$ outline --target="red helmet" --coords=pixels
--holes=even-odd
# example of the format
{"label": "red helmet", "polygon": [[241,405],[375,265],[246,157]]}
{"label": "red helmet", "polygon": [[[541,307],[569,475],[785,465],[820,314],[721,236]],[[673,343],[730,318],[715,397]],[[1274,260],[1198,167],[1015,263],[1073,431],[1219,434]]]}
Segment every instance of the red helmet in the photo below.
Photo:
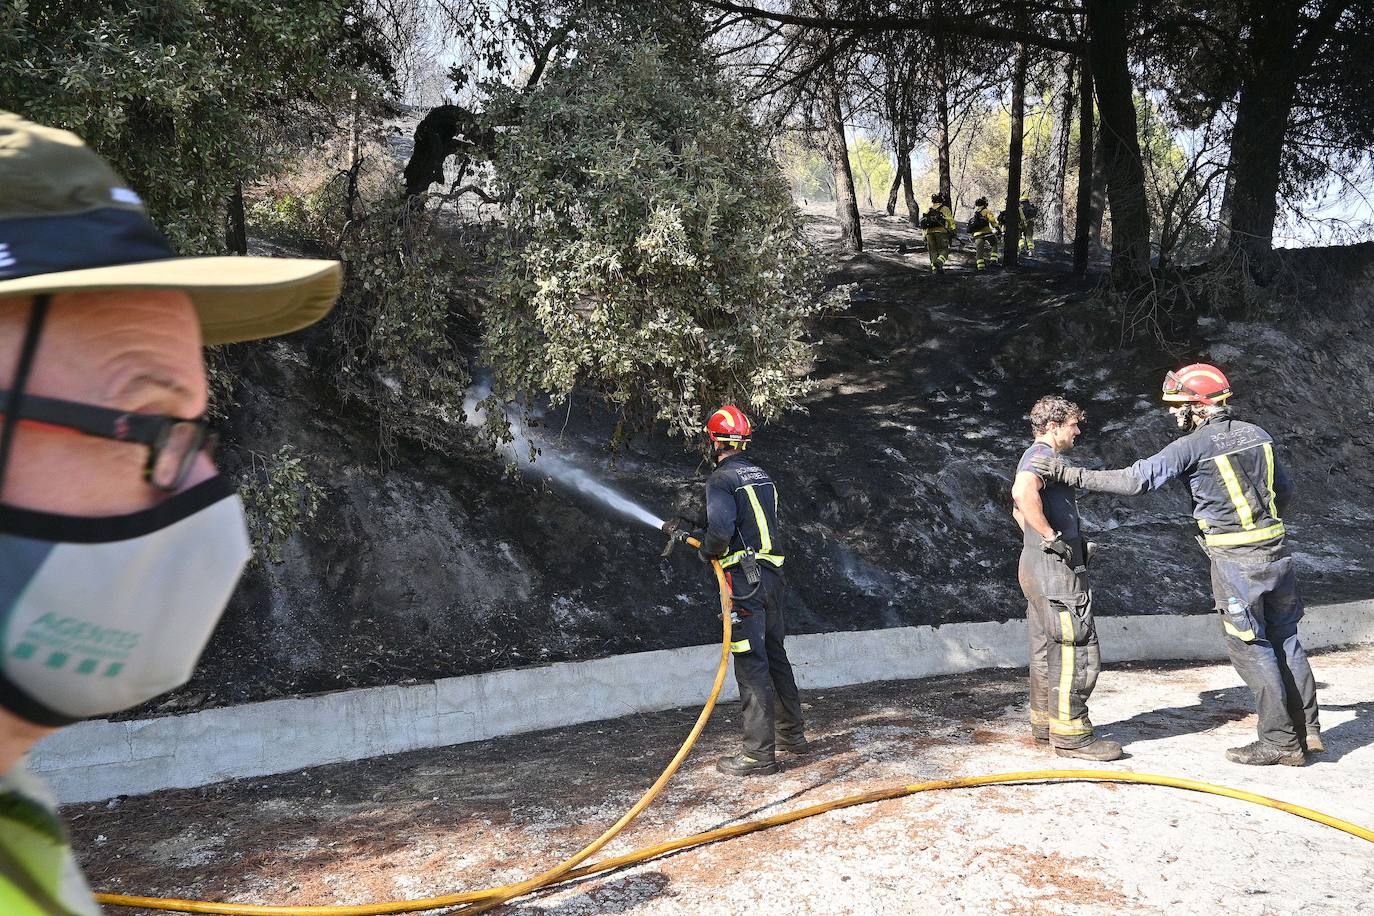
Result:
{"label": "red helmet", "polygon": [[1189,365],[1178,370],[1169,372],[1164,380],[1162,394],[1164,401],[1201,403],[1207,405],[1215,405],[1224,402],[1232,393],[1229,382],[1221,370],[1212,365],[1199,363]]}
{"label": "red helmet", "polygon": [[750,422],[741,410],[733,405],[726,405],[713,412],[706,425],[706,431],[713,445],[719,446],[722,442],[738,448],[743,448],[750,440],[752,430]]}

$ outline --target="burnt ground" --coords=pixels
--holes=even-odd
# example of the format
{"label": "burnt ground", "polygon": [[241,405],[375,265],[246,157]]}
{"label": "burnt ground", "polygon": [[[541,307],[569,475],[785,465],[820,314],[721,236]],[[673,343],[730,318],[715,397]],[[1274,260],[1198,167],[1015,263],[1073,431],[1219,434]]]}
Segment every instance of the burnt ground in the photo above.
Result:
{"label": "burnt ground", "polygon": [[[1228,799],[1157,787],[1082,783],[1045,784],[932,792],[840,811],[709,847],[688,850],[523,899],[502,912],[551,914],[741,912],[815,913],[1365,913],[1373,911],[1374,848],[1362,840],[1281,812]],[[689,728],[697,710],[684,709],[206,787],[64,808],[92,886],[105,891],[288,905],[361,903],[442,894],[517,880],[551,865],[601,832],[653,781]],[[804,697],[815,756],[788,759],[779,776],[741,781],[717,775],[711,762],[736,748],[738,706],[723,705],[665,795],[604,852],[608,856],[702,830],[879,788],[936,778],[1036,769],[1105,768],[1194,778],[1268,795],[1374,827],[1374,799],[1366,783],[1374,758],[1374,649],[1364,647],[1314,656],[1328,752],[1304,768],[1249,768],[1225,762],[1221,751],[1254,738],[1249,695],[1227,664],[1132,664],[1104,671],[1091,705],[1101,732],[1126,744],[1128,759],[1096,765],[1052,756],[1026,735],[1024,671],[999,671],[808,692]]]}
{"label": "burnt ground", "polygon": [[[1115,467],[1160,449],[1175,434],[1155,395],[1166,367],[1197,359],[1216,360],[1232,374],[1240,410],[1273,431],[1300,489],[1289,523],[1304,589],[1312,602],[1374,594],[1374,471],[1370,464],[1374,345],[1367,342],[1374,245],[1299,254],[1328,285],[1298,312],[1246,318],[1198,317],[1175,355],[1150,340],[1122,341],[1120,321],[1095,295],[1101,276],[1072,280],[1064,247],[1040,243],[1041,258],[1020,269],[976,275],[962,261],[944,278],[931,277],[915,231],[902,220],[869,214],[867,254],[846,258],[825,247],[835,235],[830,217],[813,209],[810,228],[834,266],[830,282],[848,290],[849,307],[819,324],[815,388],[802,411],[760,430],[753,453],[779,480],[786,531],[792,631],[804,633],[1015,618],[1023,612],[1015,571],[1021,536],[1008,515],[1011,470],[1030,437],[1025,414],[1038,395],[1060,390],[1090,412],[1075,460]],[[285,546],[285,562],[252,568],[188,687],[124,715],[138,717],[341,688],[380,685],[715,641],[711,580],[686,552],[660,562],[661,535],[589,499],[502,475],[501,462],[457,445],[449,455],[401,446],[387,470],[378,468],[375,428],[331,397],[296,340],[244,351],[231,440],[263,456],[290,442],[325,495],[318,518]],[[1187,495],[1179,486],[1132,501],[1090,496],[1080,503],[1086,528],[1102,546],[1094,581],[1098,614],[1189,614],[1209,610],[1204,559],[1193,543]],[[699,454],[663,437],[640,437],[612,455],[610,417],[577,400],[543,429],[544,442],[663,516],[699,513],[704,468]],[[1340,391],[1342,396],[1312,403],[1312,390]]]}

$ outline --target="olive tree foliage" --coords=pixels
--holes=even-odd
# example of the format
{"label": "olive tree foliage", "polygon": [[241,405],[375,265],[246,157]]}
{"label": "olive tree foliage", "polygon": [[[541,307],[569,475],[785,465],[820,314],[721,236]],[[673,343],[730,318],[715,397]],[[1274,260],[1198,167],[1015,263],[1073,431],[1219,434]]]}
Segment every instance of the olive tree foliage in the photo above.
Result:
{"label": "olive tree foliage", "polygon": [[812,356],[807,323],[826,306],[788,186],[759,128],[698,46],[625,45],[603,42],[585,45],[558,63],[537,88],[524,96],[521,121],[502,136],[492,164],[501,193],[509,202],[505,243],[484,315],[486,355],[495,369],[496,394],[509,401],[546,393],[558,404],[578,388],[596,392],[620,414],[619,430],[657,421],[684,437],[696,434],[708,409],[730,400],[766,419],[796,404],[808,384],[804,377]]}
{"label": "olive tree foliage", "polygon": [[153,218],[182,252],[220,251],[225,202],[237,185],[265,174],[277,162],[269,135],[272,129],[299,130],[307,116],[324,120],[330,105],[387,77],[390,65],[378,48],[375,28],[357,0],[12,0],[0,5],[0,104],[33,120],[74,131],[111,162],[142,195]]}

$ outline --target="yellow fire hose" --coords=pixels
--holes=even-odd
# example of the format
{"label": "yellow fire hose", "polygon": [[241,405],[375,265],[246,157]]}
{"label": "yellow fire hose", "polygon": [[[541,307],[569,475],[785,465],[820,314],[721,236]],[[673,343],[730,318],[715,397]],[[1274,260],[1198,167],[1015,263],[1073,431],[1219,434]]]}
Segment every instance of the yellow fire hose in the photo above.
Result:
{"label": "yellow fire hose", "polygon": [[[658,779],[630,809],[598,838],[562,863],[524,881],[486,889],[423,899],[356,905],[258,905],[148,897],[103,893],[95,897],[103,905],[225,916],[381,916],[463,906],[462,913],[484,912],[543,887],[639,863],[670,852],[730,839],[836,810],[937,790],[1011,783],[1090,781],[1158,785],[1232,798],[1284,811],[1334,828],[1374,844],[1374,830],[1305,807],[1245,791],[1185,778],[1110,770],[1049,770],[1016,772],[921,782],[865,792],[760,819],[683,837],[585,866],[577,867],[610,842],[656,798],[682,764],[705,727],[723,685],[731,641],[730,588],[718,563],[712,563],[720,590],[723,630],[721,658],[709,697],[688,736]],[[689,545],[700,546],[695,539],[687,538]]]}

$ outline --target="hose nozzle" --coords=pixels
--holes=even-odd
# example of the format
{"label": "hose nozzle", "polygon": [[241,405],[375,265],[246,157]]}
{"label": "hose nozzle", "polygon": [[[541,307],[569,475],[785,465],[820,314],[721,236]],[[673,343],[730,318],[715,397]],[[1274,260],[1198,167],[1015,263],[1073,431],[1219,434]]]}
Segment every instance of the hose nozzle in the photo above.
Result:
{"label": "hose nozzle", "polygon": [[678,543],[685,543],[693,547],[700,547],[700,542],[690,534],[694,526],[692,522],[681,517],[677,517],[664,522],[660,529],[668,536],[668,541],[661,554],[662,558],[668,558]]}

